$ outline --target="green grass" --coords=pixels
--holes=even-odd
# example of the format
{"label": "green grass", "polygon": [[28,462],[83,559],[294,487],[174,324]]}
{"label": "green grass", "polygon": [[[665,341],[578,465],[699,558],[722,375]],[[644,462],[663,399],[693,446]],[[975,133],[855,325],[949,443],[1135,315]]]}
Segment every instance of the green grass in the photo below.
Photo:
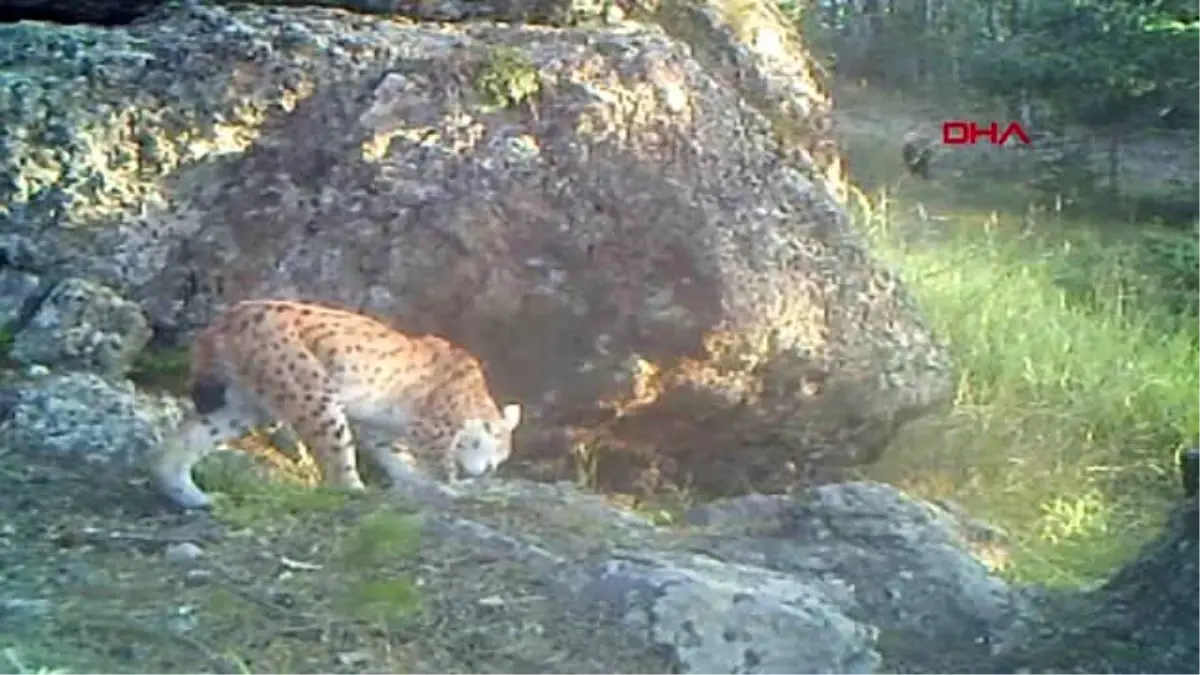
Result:
{"label": "green grass", "polygon": [[[910,184],[910,191],[859,201],[858,217],[879,254],[902,271],[937,333],[950,344],[958,370],[955,404],[949,413],[909,427],[868,474],[930,498],[949,498],[1010,534],[1008,575],[1024,580],[1055,584],[1080,584],[1102,578],[1157,530],[1169,502],[1180,494],[1174,469],[1175,452],[1196,442],[1198,427],[1197,391],[1200,386],[1196,318],[1180,307],[1180,283],[1187,283],[1196,239],[1155,233],[1153,240],[1128,223],[1078,222],[1030,213],[1013,189],[1008,196],[1013,208],[996,210],[998,186],[978,186],[983,208],[965,205],[961,181],[952,199],[935,191],[946,186]],[[1179,249],[1184,280],[1156,278],[1149,262],[1166,236]]]}
{"label": "green grass", "polygon": [[[129,375],[130,379],[141,388],[166,391],[179,395],[185,395],[188,371],[190,366],[190,351],[185,348],[170,348],[153,347],[143,350],[133,362]],[[3,347],[2,333],[0,333],[0,351]]]}

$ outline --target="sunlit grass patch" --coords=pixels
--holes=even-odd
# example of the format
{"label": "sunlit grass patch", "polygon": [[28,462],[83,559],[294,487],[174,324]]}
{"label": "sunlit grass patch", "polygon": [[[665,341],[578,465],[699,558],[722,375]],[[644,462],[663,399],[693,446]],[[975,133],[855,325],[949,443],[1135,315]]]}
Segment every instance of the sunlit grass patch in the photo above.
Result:
{"label": "sunlit grass patch", "polygon": [[[1016,199],[1007,210],[996,210],[991,203],[975,208],[937,193],[938,186],[904,184],[898,194],[860,195],[855,214],[879,254],[904,275],[937,334],[949,344],[957,367],[956,398],[950,412],[911,425],[868,473],[930,498],[950,498],[1009,533],[1012,560],[1005,572],[1021,579],[1072,585],[1102,578],[1154,533],[1179,489],[1174,467],[1176,452],[1195,443],[1200,426],[1198,332],[1189,278],[1194,241],[1127,224],[1082,222],[1035,213]],[[1163,249],[1183,262],[1161,275]]]}

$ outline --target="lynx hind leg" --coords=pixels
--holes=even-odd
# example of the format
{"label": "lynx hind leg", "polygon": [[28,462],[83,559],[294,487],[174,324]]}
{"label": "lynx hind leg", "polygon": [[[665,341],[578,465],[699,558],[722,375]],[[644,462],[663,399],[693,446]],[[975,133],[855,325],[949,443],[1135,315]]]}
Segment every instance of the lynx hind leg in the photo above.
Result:
{"label": "lynx hind leg", "polygon": [[219,445],[241,437],[264,422],[262,411],[249,403],[249,398],[219,382],[200,382],[193,388],[192,397],[197,413],[185,420],[176,432],[166,440],[153,459],[151,470],[153,484],[166,498],[183,509],[205,508],[211,505],[211,498],[195,484],[192,474],[194,466],[206,455]]}

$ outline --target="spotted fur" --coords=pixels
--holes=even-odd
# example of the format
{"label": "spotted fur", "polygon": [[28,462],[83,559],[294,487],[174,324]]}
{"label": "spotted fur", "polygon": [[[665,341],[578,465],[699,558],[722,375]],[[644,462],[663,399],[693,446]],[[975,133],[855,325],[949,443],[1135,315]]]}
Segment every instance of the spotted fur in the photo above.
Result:
{"label": "spotted fur", "polygon": [[326,484],[363,489],[357,466],[355,436],[359,438],[364,454],[381,466],[394,483],[417,470],[430,469],[452,483],[462,473],[473,477],[489,473],[511,455],[511,436],[521,417],[520,405],[509,404],[500,409],[489,392],[481,364],[472,354],[437,336],[409,336],[362,314],[320,305],[274,300],[253,300],[232,306],[197,336],[192,349],[191,395],[196,411],[163,446],[151,465],[155,487],[182,508],[208,507],[210,498],[193,482],[192,468],[212,447],[279,420],[290,426],[316,459]]}

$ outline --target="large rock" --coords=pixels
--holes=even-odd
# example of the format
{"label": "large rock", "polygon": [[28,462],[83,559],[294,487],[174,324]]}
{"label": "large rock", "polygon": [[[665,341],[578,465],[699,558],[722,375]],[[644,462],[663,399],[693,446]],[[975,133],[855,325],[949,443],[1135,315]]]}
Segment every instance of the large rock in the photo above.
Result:
{"label": "large rock", "polygon": [[[869,481],[814,487],[797,496],[752,495],[710,503],[690,510],[688,520],[706,530],[705,545],[726,560],[759,566],[804,579],[810,586],[846,596],[838,605],[847,616],[870,623],[881,631],[879,640],[893,668],[905,673],[916,664],[942,672],[971,672],[1028,607],[1007,586],[993,575],[970,550],[989,536],[978,521],[908,497],[891,486]],[[941,648],[930,653],[927,645],[941,643]]]}
{"label": "large rock", "polygon": [[595,458],[595,477],[608,488],[686,481],[705,493],[774,488],[804,478],[813,466],[871,461],[900,424],[947,398],[950,366],[897,277],[874,261],[821,177],[737,90],[710,75],[679,42],[650,27],[559,30],[478,25],[409,25],[330,10],[200,8],[154,22],[108,31],[20,26],[0,27],[9,84],[0,90],[3,144],[0,230],[37,238],[44,267],[98,277],[143,302],[155,326],[192,330],[224,302],[259,295],[317,298],[368,310],[409,330],[441,332],[485,358],[497,393],[524,401],[530,412],[514,467],[535,475],[568,475],[572,447]]}
{"label": "large rock", "polygon": [[18,323],[29,312],[37,297],[42,281],[37,275],[9,267],[0,267],[0,331],[4,332],[6,340],[11,339]]}
{"label": "large rock", "polygon": [[130,370],[134,360],[151,338],[150,325],[138,305],[122,297],[109,288],[84,279],[68,278],[54,285],[27,322],[19,326],[10,355],[15,361],[26,364],[52,365],[66,369],[91,371],[110,376],[122,376]]}
{"label": "large rock", "polygon": [[[582,612],[600,611],[669,655],[677,673],[753,673],[978,672],[993,648],[992,640],[1027,615],[1028,607],[1016,593],[973,558],[953,519],[931,504],[915,501],[887,486],[869,483],[827,485],[792,496],[771,497],[773,517],[759,506],[749,510],[729,501],[711,508],[714,524],[678,529],[658,528],[567,487],[518,484],[485,486],[458,505],[428,517],[435,536],[475,540],[473,547],[543,571],[564,601]],[[570,554],[581,549],[590,550],[590,555]],[[474,510],[462,511],[474,499]]]}
{"label": "large rock", "polygon": [[82,472],[92,471],[94,467],[109,467],[126,473],[141,462],[181,420],[184,409],[171,398],[137,392],[131,383],[106,379],[92,373],[71,373],[27,380],[8,381],[0,391],[0,448],[26,454],[31,457],[71,466]]}

